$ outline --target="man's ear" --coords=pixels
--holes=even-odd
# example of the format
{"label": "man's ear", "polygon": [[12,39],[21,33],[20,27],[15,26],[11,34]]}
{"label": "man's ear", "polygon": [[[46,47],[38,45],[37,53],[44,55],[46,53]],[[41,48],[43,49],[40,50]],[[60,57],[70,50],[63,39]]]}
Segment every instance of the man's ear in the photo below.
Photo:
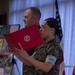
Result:
{"label": "man's ear", "polygon": [[34,23],[37,23],[37,17],[35,15],[33,18]]}
{"label": "man's ear", "polygon": [[36,16],[34,16],[33,18],[35,21],[36,17]]}

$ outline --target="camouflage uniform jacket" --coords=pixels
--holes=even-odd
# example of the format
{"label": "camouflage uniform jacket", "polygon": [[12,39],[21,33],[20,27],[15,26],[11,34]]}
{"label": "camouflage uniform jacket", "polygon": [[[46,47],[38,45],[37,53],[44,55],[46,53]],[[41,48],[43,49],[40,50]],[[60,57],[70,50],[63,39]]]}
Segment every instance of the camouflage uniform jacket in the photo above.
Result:
{"label": "camouflage uniform jacket", "polygon": [[[49,42],[44,44],[40,46],[35,49],[36,54],[34,56],[35,59],[42,62],[45,62],[47,55],[51,55],[57,58],[57,59],[51,70],[47,73],[46,73],[42,71],[37,68],[33,67],[35,66],[29,67],[25,65],[25,68],[23,70],[23,75],[58,75],[58,68],[60,59],[62,54],[62,50],[59,44],[58,45],[58,41],[57,43],[55,39],[54,39],[50,41]],[[37,62],[37,64],[38,64],[38,63]]]}

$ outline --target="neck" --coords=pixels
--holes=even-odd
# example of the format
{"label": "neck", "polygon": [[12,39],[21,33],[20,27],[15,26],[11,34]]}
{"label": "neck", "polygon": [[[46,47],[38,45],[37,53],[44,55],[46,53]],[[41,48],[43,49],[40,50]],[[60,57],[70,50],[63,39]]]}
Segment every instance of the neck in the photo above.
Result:
{"label": "neck", "polygon": [[38,25],[39,25],[39,21],[35,20],[34,19],[34,23]]}
{"label": "neck", "polygon": [[54,35],[53,37],[49,37],[44,40],[45,42],[46,43],[55,38]]}

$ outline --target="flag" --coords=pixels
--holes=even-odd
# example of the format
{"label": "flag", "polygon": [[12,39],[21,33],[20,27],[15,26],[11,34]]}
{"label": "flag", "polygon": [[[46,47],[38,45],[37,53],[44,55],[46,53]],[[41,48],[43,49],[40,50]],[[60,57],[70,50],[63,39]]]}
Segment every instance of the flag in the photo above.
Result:
{"label": "flag", "polygon": [[58,7],[58,3],[57,0],[55,0],[56,12],[56,19],[58,23],[59,27],[59,29],[61,33],[59,38],[61,39],[62,37],[62,33],[61,22],[59,11]]}
{"label": "flag", "polygon": [[59,75],[65,75],[65,67],[63,54],[62,55],[62,56],[60,60],[59,71]]}
{"label": "flag", "polygon": [[[63,40],[60,38],[62,38],[62,34],[61,21],[59,11],[58,7],[58,3],[57,0],[55,0],[56,12],[56,19],[58,22],[59,28],[61,32],[59,39]],[[65,75],[65,67],[63,53],[62,56],[60,60],[59,71],[59,75]],[[61,41],[60,45],[61,43],[61,47],[63,47],[62,43],[63,44]]]}
{"label": "flag", "polygon": [[72,75],[75,75],[75,68],[74,66]]}

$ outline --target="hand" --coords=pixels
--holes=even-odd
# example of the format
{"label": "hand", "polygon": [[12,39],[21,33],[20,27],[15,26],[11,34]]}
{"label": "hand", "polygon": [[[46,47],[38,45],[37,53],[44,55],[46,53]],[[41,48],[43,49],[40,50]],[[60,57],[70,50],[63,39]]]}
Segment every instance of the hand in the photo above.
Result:
{"label": "hand", "polygon": [[25,58],[29,57],[28,53],[24,50],[20,43],[18,43],[20,47],[20,49],[16,48],[15,49],[15,55],[16,55],[22,58],[23,59],[27,59]]}

